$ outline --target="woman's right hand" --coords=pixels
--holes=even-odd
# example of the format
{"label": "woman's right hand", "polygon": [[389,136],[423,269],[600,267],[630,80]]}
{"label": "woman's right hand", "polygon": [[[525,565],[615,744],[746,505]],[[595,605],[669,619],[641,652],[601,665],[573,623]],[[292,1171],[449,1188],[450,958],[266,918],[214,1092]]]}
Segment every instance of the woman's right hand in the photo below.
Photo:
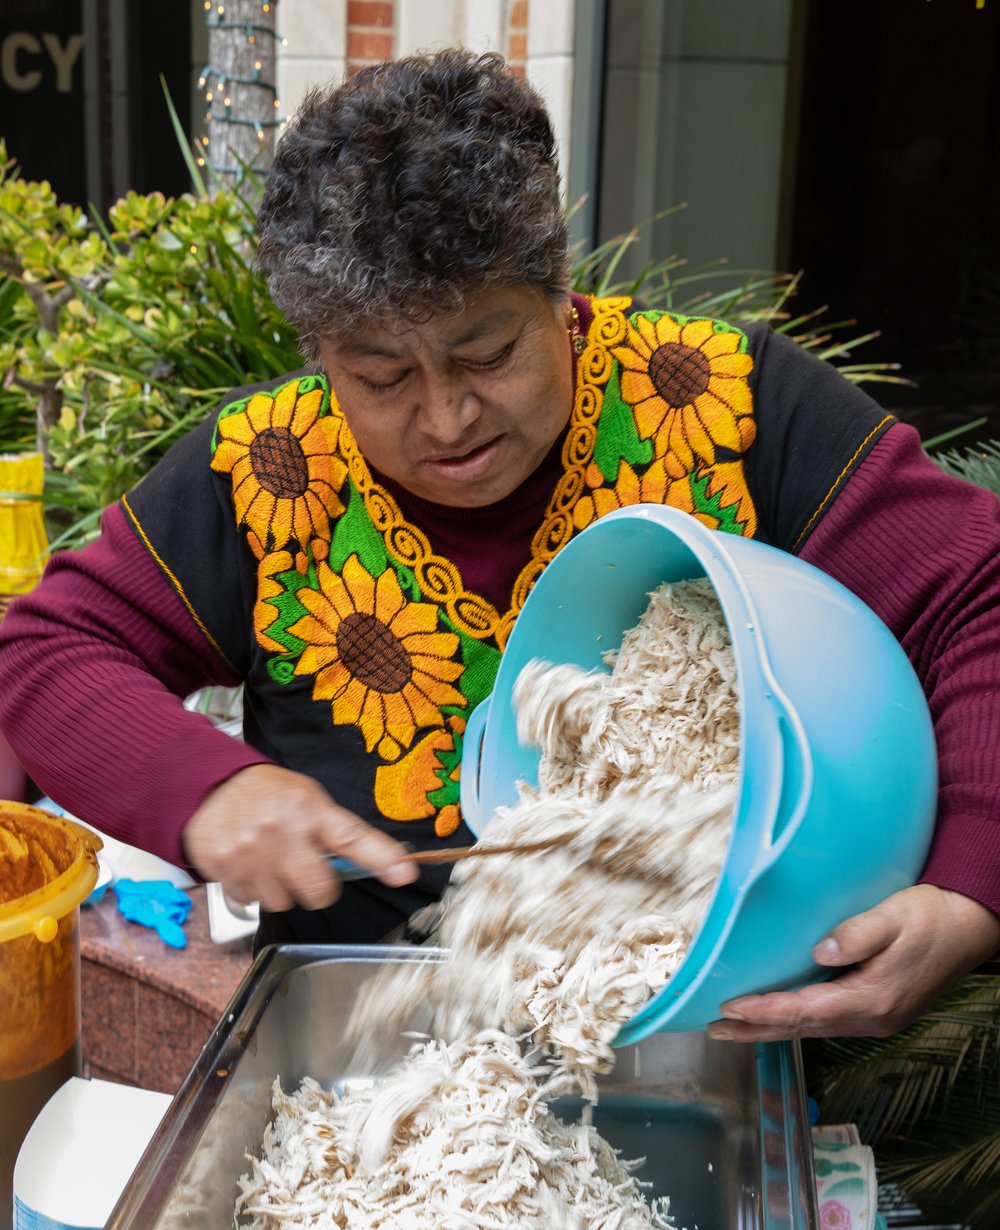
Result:
{"label": "woman's right hand", "polygon": [[243,769],[212,790],[186,823],[182,842],[189,862],[206,881],[219,881],[228,896],[245,904],[257,900],[265,911],[283,911],[296,905],[315,910],[332,904],[340,895],[340,882],[329,866],[328,856],[335,853],[369,869],[385,884],[397,888],[414,881],[419,873],[402,845],[363,822],[358,816],[339,806],[313,778],[273,764],[256,764]]}

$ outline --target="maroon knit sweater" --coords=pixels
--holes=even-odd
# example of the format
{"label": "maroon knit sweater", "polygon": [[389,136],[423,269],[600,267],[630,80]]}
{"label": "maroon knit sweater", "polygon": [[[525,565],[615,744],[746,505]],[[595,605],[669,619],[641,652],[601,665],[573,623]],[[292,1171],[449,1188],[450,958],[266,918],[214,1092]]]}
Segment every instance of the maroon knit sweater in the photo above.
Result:
{"label": "maroon knit sweater", "polygon": [[[45,587],[13,604],[0,628],[0,726],[34,780],[59,803],[109,834],[184,866],[181,829],[208,791],[243,767],[267,758],[217,730],[207,718],[183,710],[181,698],[202,685],[239,682],[200,632],[116,505],[105,512],[102,538],[82,551],[58,555],[49,563]],[[937,831],[923,880],[967,894],[1000,915],[1000,503],[990,494],[946,475],[924,454],[915,431],[897,423],[880,439],[806,542],[800,556],[836,578],[869,604],[900,639],[928,694],[938,741],[941,785]],[[478,591],[503,607],[553,486],[557,451],[516,493],[489,509],[445,509],[393,492]],[[909,559],[907,572],[893,572],[889,560]],[[157,663],[158,679],[146,669],[145,662]],[[508,527],[498,541],[497,524]]]}

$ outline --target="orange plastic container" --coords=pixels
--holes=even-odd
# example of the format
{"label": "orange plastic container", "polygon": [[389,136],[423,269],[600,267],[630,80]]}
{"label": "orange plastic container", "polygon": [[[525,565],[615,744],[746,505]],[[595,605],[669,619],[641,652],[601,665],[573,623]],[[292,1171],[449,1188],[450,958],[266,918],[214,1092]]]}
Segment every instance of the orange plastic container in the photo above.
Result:
{"label": "orange plastic container", "polygon": [[0,1072],[0,1230],[10,1230],[12,1213],[12,1176],[17,1153],[27,1131],[53,1092],[80,1070],[80,969],[79,906],[97,883],[100,837],[80,825],[25,804],[0,801]]}

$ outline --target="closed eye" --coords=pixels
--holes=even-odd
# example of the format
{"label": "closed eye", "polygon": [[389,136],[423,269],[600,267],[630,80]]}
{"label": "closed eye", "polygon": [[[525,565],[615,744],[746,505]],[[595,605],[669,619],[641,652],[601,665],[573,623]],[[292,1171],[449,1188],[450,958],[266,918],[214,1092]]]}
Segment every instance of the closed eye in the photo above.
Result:
{"label": "closed eye", "polygon": [[459,360],[463,366],[476,370],[490,370],[502,366],[512,353],[517,340],[516,338],[493,354],[483,359],[475,359],[467,358]]}
{"label": "closed eye", "polygon": [[404,371],[398,376],[391,380],[379,382],[370,379],[360,374],[356,374],[356,379],[366,387],[377,393],[385,392],[398,386],[408,377],[410,371]]}

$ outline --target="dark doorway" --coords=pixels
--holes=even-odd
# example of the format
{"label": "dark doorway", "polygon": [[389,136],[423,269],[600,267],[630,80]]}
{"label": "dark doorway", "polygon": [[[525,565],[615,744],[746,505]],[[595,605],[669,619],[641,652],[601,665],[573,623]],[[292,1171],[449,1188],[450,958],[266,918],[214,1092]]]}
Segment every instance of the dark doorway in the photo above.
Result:
{"label": "dark doorway", "polygon": [[131,24],[129,93],[131,106],[137,114],[136,121],[130,125],[130,187],[141,193],[159,190],[169,195],[177,195],[190,189],[190,181],[179,143],[172,127],[161,81],[163,76],[184,132],[191,133],[191,47],[192,43],[191,8],[174,0],[143,0],[143,4],[129,6]]}
{"label": "dark doorway", "polygon": [[61,200],[86,204],[86,168],[83,53],[84,42],[81,0],[6,0],[0,8],[0,136],[6,141],[8,152],[18,162],[26,179],[48,180]]}
{"label": "dark doorway", "polygon": [[882,329],[882,337],[867,349],[898,363],[919,388],[880,387],[878,398],[929,435],[983,415],[990,420],[979,436],[995,437],[1000,429],[1000,2],[977,8],[975,0],[808,0],[799,12],[805,21],[797,153],[788,248],[791,267],[805,269],[802,298],[830,305],[831,318],[855,317],[862,327]]}
{"label": "dark doorway", "polygon": [[125,191],[181,193],[190,187],[183,154],[170,122],[161,77],[165,81],[185,131],[191,131],[191,5],[170,0],[4,0],[0,8],[0,134],[27,179],[50,181],[59,199],[86,208],[92,204],[102,213]]}

